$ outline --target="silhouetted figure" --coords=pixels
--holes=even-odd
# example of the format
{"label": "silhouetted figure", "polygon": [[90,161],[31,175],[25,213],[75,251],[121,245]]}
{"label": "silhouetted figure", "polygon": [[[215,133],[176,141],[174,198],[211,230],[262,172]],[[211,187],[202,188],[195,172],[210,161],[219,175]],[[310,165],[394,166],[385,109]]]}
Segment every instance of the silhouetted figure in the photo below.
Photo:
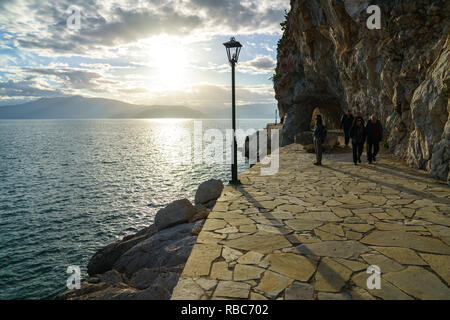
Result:
{"label": "silhouetted figure", "polygon": [[326,135],[326,129],[323,123],[321,115],[317,115],[315,119],[315,123],[313,137],[314,145],[316,156],[316,162],[313,164],[319,166],[321,165],[323,149],[322,150],[322,145],[324,142]]}
{"label": "silhouetted figure", "polygon": [[354,121],[354,117],[351,112],[352,111],[348,110],[347,113],[342,116],[340,128],[344,130],[345,138],[345,145],[348,146],[350,137],[350,130],[352,126]]}
{"label": "silhouetted figure", "polygon": [[382,142],[383,136],[383,129],[380,122],[375,114],[374,114],[368,122],[366,126],[367,138],[367,155],[369,163],[372,163],[372,161],[376,161],[376,157],[379,151],[379,144],[381,140]]}
{"label": "silhouetted figure", "polygon": [[361,161],[361,156],[363,152],[364,145],[366,138],[366,129],[363,124],[363,121],[361,117],[356,117],[355,120],[354,125],[351,127],[350,132],[350,136],[352,140],[353,157],[353,161],[355,165],[362,162]]}
{"label": "silhouetted figure", "polygon": [[360,112],[357,112],[355,118],[355,119],[359,118],[362,120],[362,124],[365,128],[365,121]]}

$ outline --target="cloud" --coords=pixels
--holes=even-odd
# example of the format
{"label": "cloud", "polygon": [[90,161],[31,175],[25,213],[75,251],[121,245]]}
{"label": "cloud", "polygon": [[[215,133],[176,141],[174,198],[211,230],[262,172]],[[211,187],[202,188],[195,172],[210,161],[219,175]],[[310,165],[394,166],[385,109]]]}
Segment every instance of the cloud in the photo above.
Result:
{"label": "cloud", "polygon": [[249,61],[242,62],[239,67],[241,67],[240,72],[245,72],[255,74],[261,74],[272,73],[276,65],[276,62],[272,57],[268,56],[259,56]]}
{"label": "cloud", "polygon": [[98,73],[81,69],[67,68],[69,69],[43,68],[24,68],[24,71],[28,72],[29,74],[38,75],[52,76],[62,81],[65,86],[70,87],[74,89],[94,89],[96,86],[95,80],[96,80],[102,77],[102,75]]}
{"label": "cloud", "polygon": [[[187,90],[183,90],[171,92],[166,92],[156,93],[151,100],[143,100],[138,103],[164,104],[171,104],[175,105],[180,104],[206,108],[215,107],[221,107],[229,106],[231,102],[231,90],[230,86],[225,86],[210,84],[197,84]],[[239,105],[252,104],[275,103],[273,89],[271,86],[261,85],[252,86],[236,86],[236,98]]]}
{"label": "cloud", "polygon": [[[47,67],[14,67],[0,68],[0,74],[8,75],[9,80],[0,82],[0,95],[6,97],[49,97],[64,94],[66,95],[79,94],[83,91],[102,92],[108,92],[110,87],[119,83],[109,79],[110,77],[107,73],[108,67],[102,64],[90,66],[90,69],[74,68],[67,67],[63,64],[59,63],[54,63]],[[97,69],[92,67],[97,65]]]}
{"label": "cloud", "polygon": [[[0,68],[0,73],[13,75],[15,79],[0,82],[0,95],[5,98],[22,97],[50,97],[60,95],[85,95],[116,99],[132,103],[159,104],[178,104],[198,106],[225,106],[229,104],[231,95],[230,86],[207,83],[192,84],[184,89],[159,91],[149,84],[149,78],[145,73],[137,74],[123,68],[116,69],[107,64],[82,64],[83,68],[68,67],[63,64],[54,64],[50,67],[20,67]],[[238,85],[236,89],[238,104],[261,103],[274,103],[274,97],[272,85]],[[274,62],[266,57],[259,57],[252,60],[245,62],[245,66],[239,66],[239,72],[264,73]],[[225,65],[226,69],[229,73],[229,66]],[[114,74],[113,70],[119,72]]]}
{"label": "cloud", "polygon": [[189,0],[187,7],[193,7],[193,10],[204,13],[208,18],[208,23],[209,27],[216,26],[212,29],[220,35],[224,30],[227,33],[269,33],[276,32],[279,28],[279,23],[282,19],[286,7],[290,4],[286,1],[275,0],[271,1],[266,1],[254,0],[250,1],[232,0]]}
{"label": "cloud", "polygon": [[[254,75],[265,74],[272,74],[276,65],[276,61],[272,57],[268,56],[258,56],[251,60],[240,62],[239,63],[237,68],[237,72],[250,74]],[[215,71],[221,73],[225,73],[230,72],[230,66],[227,64],[217,64],[209,62],[209,63],[205,65],[200,65],[198,64],[194,66],[200,70],[210,70]]]}
{"label": "cloud", "polygon": [[38,81],[32,80],[26,80],[18,81],[11,80],[4,82],[0,82],[0,96],[10,98],[21,97],[19,98],[28,97],[40,97],[44,96],[49,97],[60,95],[62,94],[62,92],[53,88],[47,87],[43,87]]}
{"label": "cloud", "polygon": [[[234,34],[239,34],[240,38],[248,39],[249,46],[243,57],[250,60],[240,62],[237,71],[251,76],[272,73],[275,63],[274,57],[267,56],[266,43],[275,43],[285,9],[289,7],[289,0],[121,0],[110,1],[90,0],[0,0],[0,52],[0,89],[1,100],[34,97],[49,97],[57,95],[86,95],[117,99],[138,103],[143,102],[164,104],[225,105],[230,101],[230,88],[212,82],[223,83],[223,73],[231,70],[223,57],[218,55],[223,40]],[[164,71],[149,63],[152,52],[161,49],[161,39],[169,38],[174,48],[180,47],[189,58],[185,68],[190,76],[187,88],[168,92],[158,80],[159,74]],[[239,104],[273,102],[273,89],[268,80],[261,86],[247,84],[262,81],[245,76],[246,86],[237,87]],[[81,30],[71,30],[65,25],[69,14],[65,11],[71,4],[81,8]]]}
{"label": "cloud", "polygon": [[[30,0],[15,1],[11,0],[1,3],[0,26],[13,34],[16,46],[21,48],[38,50],[43,54],[67,54],[88,55],[120,45],[128,44],[162,34],[177,36],[190,36],[194,39],[202,35],[227,35],[233,33],[272,33],[279,32],[279,24],[289,3],[285,0],[262,1],[216,0],[138,1],[138,0],[107,2],[97,0],[77,1],[69,0],[41,2]],[[70,16],[65,11],[71,4],[81,8],[81,31],[71,30],[66,27],[66,19]]]}

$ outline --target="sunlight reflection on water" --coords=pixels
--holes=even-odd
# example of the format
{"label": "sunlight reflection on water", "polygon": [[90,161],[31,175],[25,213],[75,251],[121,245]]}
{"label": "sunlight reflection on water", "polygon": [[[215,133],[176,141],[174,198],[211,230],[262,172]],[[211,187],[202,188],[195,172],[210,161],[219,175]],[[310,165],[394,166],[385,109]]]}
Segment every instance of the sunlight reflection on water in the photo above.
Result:
{"label": "sunlight reflection on water", "polygon": [[[156,211],[171,201],[183,198],[193,199],[198,184],[212,178],[228,181],[230,177],[230,165],[182,163],[193,154],[185,151],[193,131],[194,120],[162,119],[158,120],[58,120],[0,121],[0,299],[34,299],[51,298],[64,288],[67,276],[66,269],[68,265],[79,265],[86,276],[86,263],[94,252],[103,246],[151,224]],[[230,120],[204,120],[202,129],[217,128],[223,131],[230,127]],[[244,120],[238,122],[238,128],[263,128],[269,120]],[[239,163],[240,173],[247,167],[245,163]]]}

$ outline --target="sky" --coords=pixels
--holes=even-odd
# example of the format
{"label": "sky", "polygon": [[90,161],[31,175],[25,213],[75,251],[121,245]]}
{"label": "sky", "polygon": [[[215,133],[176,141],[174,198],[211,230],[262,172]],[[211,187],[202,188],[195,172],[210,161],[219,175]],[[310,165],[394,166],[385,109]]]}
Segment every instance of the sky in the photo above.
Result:
{"label": "sky", "polygon": [[275,103],[273,87],[270,79],[276,65],[276,46],[281,34],[280,24],[283,20],[285,11],[289,9],[289,0],[118,0],[114,1],[86,0],[61,0],[55,1],[21,0],[0,0],[0,105],[13,104],[45,97],[76,95],[114,99],[137,104],[148,104],[181,105],[199,107],[230,105],[230,69],[223,44],[233,36],[243,44],[236,75],[238,104],[260,104]]}

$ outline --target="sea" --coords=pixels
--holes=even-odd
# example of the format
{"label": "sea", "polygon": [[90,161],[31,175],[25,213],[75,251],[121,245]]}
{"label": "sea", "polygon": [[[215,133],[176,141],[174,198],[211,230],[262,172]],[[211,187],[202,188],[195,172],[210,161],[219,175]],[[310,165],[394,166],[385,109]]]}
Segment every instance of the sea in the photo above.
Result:
{"label": "sea", "polygon": [[[231,165],[217,157],[195,157],[195,135],[196,131],[204,153],[213,150],[218,154],[223,146],[223,160],[227,159],[229,151],[226,133],[231,127],[231,120],[153,119],[149,120],[0,120],[0,299],[52,299],[60,292],[65,290],[68,277],[67,268],[71,266],[80,266],[82,279],[87,278],[86,265],[96,251],[109,244],[152,224],[157,211],[173,201],[184,198],[194,201],[195,192],[199,184],[210,179],[221,179],[226,185],[231,178]],[[265,128],[270,121],[266,119],[237,121],[237,127],[244,130]],[[244,159],[240,159],[238,166],[240,174],[250,166]]]}

